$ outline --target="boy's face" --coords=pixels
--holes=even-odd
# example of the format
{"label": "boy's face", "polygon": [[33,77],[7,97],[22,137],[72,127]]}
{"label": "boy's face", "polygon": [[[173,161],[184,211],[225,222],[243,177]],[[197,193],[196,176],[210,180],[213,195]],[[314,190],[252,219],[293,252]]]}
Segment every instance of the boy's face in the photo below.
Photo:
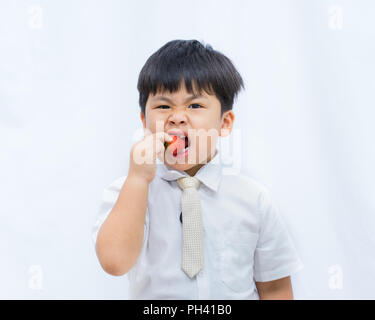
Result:
{"label": "boy's face", "polygon": [[[235,116],[231,110],[225,112],[221,118],[221,106],[220,102],[215,95],[210,95],[203,91],[201,96],[194,98],[186,90],[184,81],[181,82],[180,90],[174,93],[167,92],[160,92],[154,95],[150,94],[147,101],[145,111],[145,117],[141,111],[141,118],[144,129],[148,129],[152,133],[163,131],[167,133],[174,129],[187,133],[190,146],[185,154],[179,155],[177,159],[172,153],[167,151],[161,160],[171,168],[176,170],[185,171],[192,176],[206,163],[210,161],[215,154],[217,141],[219,136],[225,136],[230,134]],[[193,85],[193,89],[197,88]]]}

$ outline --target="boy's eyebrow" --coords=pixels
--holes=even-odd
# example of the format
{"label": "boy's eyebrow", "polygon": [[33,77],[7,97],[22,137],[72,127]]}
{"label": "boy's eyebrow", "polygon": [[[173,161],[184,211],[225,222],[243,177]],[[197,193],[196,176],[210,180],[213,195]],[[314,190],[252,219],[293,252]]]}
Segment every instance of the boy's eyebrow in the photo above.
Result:
{"label": "boy's eyebrow", "polygon": [[[157,96],[152,100],[157,101],[166,101],[170,103],[173,103],[173,101],[169,98],[165,96]],[[201,98],[208,99],[205,96],[201,95],[192,95],[188,97],[187,98],[184,102],[185,103],[190,101],[194,99]]]}

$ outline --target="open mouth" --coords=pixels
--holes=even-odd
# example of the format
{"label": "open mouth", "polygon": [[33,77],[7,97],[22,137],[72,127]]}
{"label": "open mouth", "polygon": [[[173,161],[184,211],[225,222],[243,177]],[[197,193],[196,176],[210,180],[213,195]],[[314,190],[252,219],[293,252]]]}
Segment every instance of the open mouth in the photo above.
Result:
{"label": "open mouth", "polygon": [[170,152],[175,157],[182,158],[180,157],[186,156],[191,145],[191,142],[188,136],[188,129],[186,128],[182,129],[180,128],[176,128],[174,129],[170,129],[165,132],[170,136],[173,136],[173,140],[174,141],[165,143],[166,150],[170,144],[171,147]]}
{"label": "open mouth", "polygon": [[179,152],[177,152],[177,149],[174,150],[173,155],[175,156],[184,154],[189,148],[190,146],[190,142],[187,136],[183,136],[179,138],[183,140],[184,140],[185,144],[185,148]]}
{"label": "open mouth", "polygon": [[190,142],[188,138],[189,137],[184,137],[185,143],[185,150],[190,147]]}

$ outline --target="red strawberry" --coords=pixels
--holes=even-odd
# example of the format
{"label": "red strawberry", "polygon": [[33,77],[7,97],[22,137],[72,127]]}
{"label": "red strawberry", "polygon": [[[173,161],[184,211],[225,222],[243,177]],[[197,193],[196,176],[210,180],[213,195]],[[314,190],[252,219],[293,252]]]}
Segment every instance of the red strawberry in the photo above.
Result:
{"label": "red strawberry", "polygon": [[165,141],[164,144],[166,150],[169,146],[170,145],[174,143],[175,143],[175,142],[178,138],[177,136],[171,135],[173,138],[173,139],[171,142]]}
{"label": "red strawberry", "polygon": [[[169,152],[173,153],[174,156],[177,156],[177,153],[182,152],[185,148],[185,140],[181,139],[178,137],[172,134],[173,140],[174,141],[168,142],[166,140],[164,144],[166,149],[168,149]],[[172,146],[171,147],[171,148],[168,147]]]}

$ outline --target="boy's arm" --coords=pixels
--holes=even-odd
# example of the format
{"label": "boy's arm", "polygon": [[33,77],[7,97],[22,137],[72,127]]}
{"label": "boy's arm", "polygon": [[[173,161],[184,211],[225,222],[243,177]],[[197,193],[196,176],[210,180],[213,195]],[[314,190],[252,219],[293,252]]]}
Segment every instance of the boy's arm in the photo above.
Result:
{"label": "boy's arm", "polygon": [[102,268],[108,273],[115,276],[123,275],[129,271],[136,262],[141,251],[143,242],[144,232],[145,215],[147,207],[148,191],[149,184],[146,180],[134,175],[128,175],[124,183],[117,200],[110,213],[102,225],[98,233],[96,244],[96,252]]}
{"label": "boy's arm", "polygon": [[255,282],[260,300],[293,300],[293,294],[290,276],[288,276],[283,278],[271,281],[263,282]]}

